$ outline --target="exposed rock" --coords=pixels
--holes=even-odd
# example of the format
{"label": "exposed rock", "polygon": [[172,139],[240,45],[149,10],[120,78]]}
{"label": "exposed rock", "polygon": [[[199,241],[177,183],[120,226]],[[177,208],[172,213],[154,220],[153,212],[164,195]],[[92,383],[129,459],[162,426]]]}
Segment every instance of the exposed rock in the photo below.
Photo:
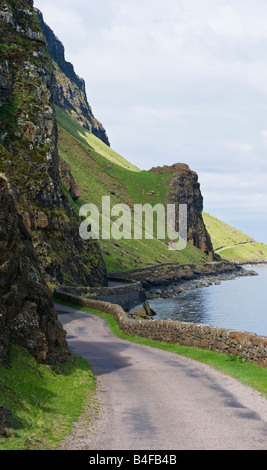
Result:
{"label": "exposed rock", "polygon": [[8,410],[2,407],[0,407],[0,437],[8,438],[10,435],[10,426],[9,422],[10,420],[11,414],[10,410]]}
{"label": "exposed rock", "polygon": [[42,229],[47,227],[49,223],[46,214],[42,212],[38,212],[36,224],[37,226],[37,228],[41,228]]}
{"label": "exposed rock", "polygon": [[218,275],[221,279],[225,278],[229,279],[238,276],[253,275],[253,271],[248,271],[237,265],[226,262],[219,263],[209,263],[201,265],[184,265],[172,263],[162,263],[162,264],[113,273],[112,276],[114,280],[116,279],[136,281],[141,282],[144,288],[148,290],[153,289],[158,295],[164,287],[164,290],[170,289],[171,286],[175,286],[179,281],[194,281],[195,279],[210,280],[213,275],[214,281],[218,280]]}
{"label": "exposed rock", "polygon": [[61,324],[58,320],[52,301],[50,292],[40,272],[40,267],[32,243],[30,234],[25,227],[17,206],[9,188],[7,180],[0,175],[0,360],[3,364],[8,365],[8,347],[10,342],[20,345],[28,349],[38,362],[53,362],[64,357],[68,349],[64,331]]}
{"label": "exposed rock", "polygon": [[110,255],[110,252],[106,246],[102,246],[101,248],[101,252],[105,255]]}
{"label": "exposed rock", "polygon": [[36,8],[36,12],[47,41],[50,54],[53,61],[54,76],[54,80],[53,84],[54,88],[54,96],[55,104],[61,108],[81,125],[100,139],[109,146],[110,144],[106,131],[102,125],[94,116],[91,108],[88,103],[84,80],[76,75],[72,64],[65,60],[65,51],[63,45],[50,28],[44,21],[42,13]]}
{"label": "exposed rock", "polygon": [[203,220],[202,214],[203,210],[203,198],[200,189],[200,185],[198,181],[198,175],[194,172],[190,170],[189,165],[178,163],[171,166],[166,166],[153,168],[150,170],[158,174],[164,174],[168,173],[172,175],[172,178],[169,185],[170,189],[168,196],[168,204],[176,204],[176,231],[179,231],[179,204],[187,204],[188,210],[188,242],[195,246],[213,258],[215,257],[210,235],[209,235]]}
{"label": "exposed rock", "polygon": [[9,64],[8,60],[5,60],[0,67],[0,106],[1,106],[9,101],[10,99],[12,88],[12,78],[10,74],[9,68]]}
{"label": "exposed rock", "polygon": [[83,241],[79,235],[80,220],[77,216],[75,208],[68,197],[67,190],[71,193],[74,199],[79,195],[70,173],[66,170],[69,188],[65,191],[60,184],[59,159],[57,148],[57,128],[53,103],[53,92],[54,78],[49,51],[38,20],[32,6],[32,1],[6,1],[0,0],[0,12],[6,12],[0,16],[1,38],[3,45],[0,50],[0,172],[7,176],[25,224],[30,231],[41,269],[47,281],[53,284],[90,285],[107,285],[106,267],[99,247],[96,241]]}
{"label": "exposed rock", "polygon": [[81,192],[78,186],[75,181],[74,177],[71,173],[71,166],[63,160],[62,161],[61,159],[59,168],[60,176],[62,181],[66,187],[73,200],[76,201],[80,196],[81,198]]}

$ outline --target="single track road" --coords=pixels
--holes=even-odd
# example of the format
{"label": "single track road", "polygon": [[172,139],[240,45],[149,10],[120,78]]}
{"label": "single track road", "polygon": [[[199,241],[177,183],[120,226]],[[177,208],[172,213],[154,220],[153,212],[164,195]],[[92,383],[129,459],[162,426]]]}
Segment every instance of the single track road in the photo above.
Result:
{"label": "single track road", "polygon": [[77,425],[62,444],[62,449],[93,450],[267,450],[267,400],[260,394],[242,385],[237,381],[212,369],[205,365],[184,357],[158,349],[125,341],[114,336],[103,319],[95,315],[68,307],[55,304],[59,318],[67,332],[67,338],[70,348],[75,354],[83,356],[89,363],[97,379],[97,396],[100,401],[100,411],[91,431]]}

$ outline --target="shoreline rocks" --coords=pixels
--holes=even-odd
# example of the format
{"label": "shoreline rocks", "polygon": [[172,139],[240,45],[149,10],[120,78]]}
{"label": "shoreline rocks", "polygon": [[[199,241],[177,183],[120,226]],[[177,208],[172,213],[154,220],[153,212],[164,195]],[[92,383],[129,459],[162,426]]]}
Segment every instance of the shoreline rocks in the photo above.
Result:
{"label": "shoreline rocks", "polygon": [[147,297],[150,300],[157,298],[162,298],[177,297],[181,293],[190,291],[196,289],[208,287],[212,285],[220,285],[222,281],[232,280],[238,277],[245,276],[254,276],[259,274],[252,270],[247,270],[243,269],[235,273],[226,273],[211,275],[204,275],[192,280],[181,280],[177,282],[168,284],[168,286],[164,285],[149,289],[146,291]]}
{"label": "shoreline rocks", "polygon": [[149,300],[160,297],[165,298],[176,296],[181,292],[203,287],[207,287],[215,283],[219,283],[225,280],[230,280],[240,276],[257,275],[255,271],[251,269],[246,269],[242,266],[236,264],[224,262],[218,263],[210,263],[203,265],[183,265],[168,263],[131,270],[112,274],[112,278],[116,279],[140,282]]}

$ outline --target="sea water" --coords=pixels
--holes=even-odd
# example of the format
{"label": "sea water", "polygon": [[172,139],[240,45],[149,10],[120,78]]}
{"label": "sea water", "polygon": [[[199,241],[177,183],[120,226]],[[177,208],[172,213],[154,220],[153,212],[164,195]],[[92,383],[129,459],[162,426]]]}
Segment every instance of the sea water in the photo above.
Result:
{"label": "sea water", "polygon": [[179,293],[176,298],[156,299],[149,301],[150,305],[157,314],[154,319],[178,321],[207,324],[218,327],[254,333],[261,335],[267,336],[267,265],[244,266],[257,272],[259,276],[250,276],[238,277],[233,280],[222,281],[219,286],[214,284],[208,287],[200,288],[185,292]]}

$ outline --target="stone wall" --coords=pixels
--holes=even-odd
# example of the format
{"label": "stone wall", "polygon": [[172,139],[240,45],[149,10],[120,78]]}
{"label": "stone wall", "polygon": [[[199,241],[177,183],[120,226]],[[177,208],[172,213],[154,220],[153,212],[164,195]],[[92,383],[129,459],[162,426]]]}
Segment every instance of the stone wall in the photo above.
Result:
{"label": "stone wall", "polygon": [[145,291],[142,287],[141,283],[137,282],[135,283],[126,284],[122,286],[106,287],[95,288],[75,287],[62,287],[55,289],[55,297],[63,293],[73,295],[77,297],[82,297],[89,300],[97,300],[114,304],[121,306],[124,310],[129,311],[135,307],[143,304],[147,299]]}
{"label": "stone wall", "polygon": [[95,309],[107,313],[112,314],[123,332],[129,335],[135,335],[154,340],[174,344],[184,345],[224,353],[237,355],[251,362],[254,362],[263,367],[267,367],[267,337],[245,332],[240,332],[233,330],[225,329],[202,324],[196,324],[184,322],[176,322],[152,320],[153,321],[131,319],[120,306],[96,300],[89,300],[62,292],[57,290],[57,298],[63,301],[80,306]]}

